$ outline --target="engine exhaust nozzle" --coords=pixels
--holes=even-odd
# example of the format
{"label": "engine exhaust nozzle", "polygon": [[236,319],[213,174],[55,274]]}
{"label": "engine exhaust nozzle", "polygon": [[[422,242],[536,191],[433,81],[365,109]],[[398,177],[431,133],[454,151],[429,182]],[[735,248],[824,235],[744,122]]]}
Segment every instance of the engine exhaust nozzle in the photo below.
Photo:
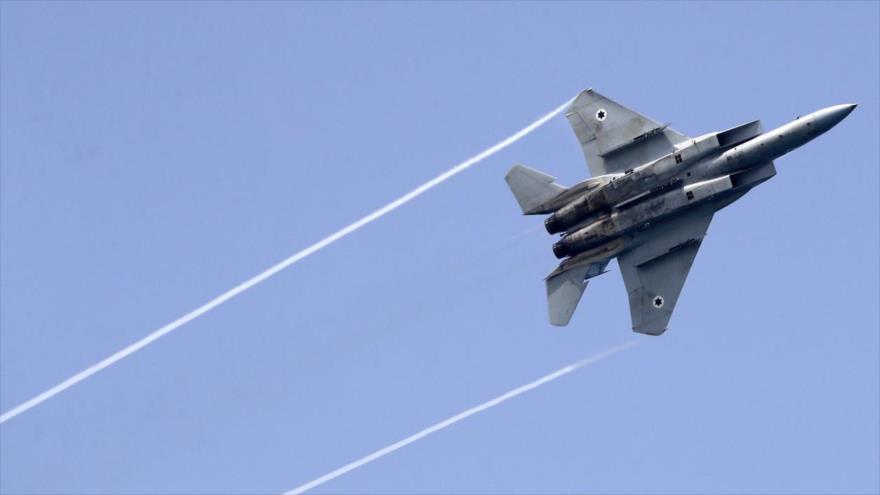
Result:
{"label": "engine exhaust nozzle", "polygon": [[552,249],[555,256],[559,259],[565,258],[570,255],[567,243],[564,239],[560,241],[553,244]]}
{"label": "engine exhaust nozzle", "polygon": [[544,221],[545,228],[548,233],[552,235],[553,234],[559,233],[564,230],[564,226],[561,225],[556,215],[549,215]]}

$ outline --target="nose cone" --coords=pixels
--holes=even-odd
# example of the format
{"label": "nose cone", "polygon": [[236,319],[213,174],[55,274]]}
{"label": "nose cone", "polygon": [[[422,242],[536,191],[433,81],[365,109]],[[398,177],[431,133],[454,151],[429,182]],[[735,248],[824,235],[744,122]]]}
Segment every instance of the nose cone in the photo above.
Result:
{"label": "nose cone", "polygon": [[857,106],[857,104],[849,103],[851,104],[843,104],[827,107],[814,113],[816,123],[822,133],[832,128],[849,115]]}
{"label": "nose cone", "polygon": [[829,107],[837,119],[836,123],[839,122],[849,115],[858,105],[854,103],[850,103],[848,104],[843,104]]}

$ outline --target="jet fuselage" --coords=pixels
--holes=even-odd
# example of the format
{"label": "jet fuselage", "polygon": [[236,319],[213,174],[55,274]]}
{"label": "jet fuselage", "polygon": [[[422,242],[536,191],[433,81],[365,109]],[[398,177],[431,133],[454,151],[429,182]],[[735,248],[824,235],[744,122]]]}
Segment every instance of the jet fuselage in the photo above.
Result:
{"label": "jet fuselage", "polygon": [[545,215],[545,229],[550,233],[563,235],[553,246],[554,255],[562,261],[545,279],[550,324],[567,326],[590,280],[604,273],[610,261],[615,258],[626,288],[633,330],[648,335],[661,335],[667,328],[689,272],[715,213],[776,174],[773,160],[806,143],[834,127],[855,108],[855,104],[835,105],[799,118],[766,133],[758,120],[693,139],[665,124],[634,111],[590,88],[574,97],[565,114],[580,145],[592,177],[570,188],[558,184],[553,176],[517,163],[504,177],[524,215]]}
{"label": "jet fuselage", "polygon": [[[715,211],[739,198],[749,190],[774,175],[773,160],[810,141],[833,127],[849,114],[856,105],[847,104],[825,108],[794,120],[769,132],[761,133],[756,122],[679,143],[673,152],[650,163],[614,176],[605,184],[587,191],[572,199],[546,219],[545,225],[549,233],[566,232],[561,240],[553,245],[553,252],[560,259],[579,255],[588,251],[597,251],[598,256],[590,256],[591,260],[608,257],[628,248],[639,237],[625,235],[647,228],[652,224],[688,210],[712,203]],[[602,250],[596,248],[622,237],[624,242],[619,248]]]}

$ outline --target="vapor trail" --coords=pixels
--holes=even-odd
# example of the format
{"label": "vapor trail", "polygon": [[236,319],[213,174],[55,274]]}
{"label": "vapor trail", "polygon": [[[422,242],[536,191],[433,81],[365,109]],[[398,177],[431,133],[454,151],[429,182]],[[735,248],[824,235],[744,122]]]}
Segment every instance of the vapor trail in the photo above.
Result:
{"label": "vapor trail", "polygon": [[66,380],[27,401],[0,415],[1,424],[34,407],[126,357],[138,351],[165,335],[206,313],[234,297],[266,280],[284,269],[389,213],[486,158],[509,146],[536,129],[558,114],[572,102],[569,100],[558,107],[509,137],[419,186],[415,189],[362,218],[330,235],[247,280],[192,311],[169,323],[136,342],[72,376]]}
{"label": "vapor trail", "polygon": [[594,363],[604,358],[627,349],[637,344],[636,340],[606,350],[570,365],[525,385],[519,387],[491,400],[462,412],[395,443],[378,450],[364,457],[328,473],[322,476],[288,491],[283,495],[294,495],[303,493],[406,446],[418,440],[454,424],[468,417],[498,405],[512,398],[559,378],[576,370]]}

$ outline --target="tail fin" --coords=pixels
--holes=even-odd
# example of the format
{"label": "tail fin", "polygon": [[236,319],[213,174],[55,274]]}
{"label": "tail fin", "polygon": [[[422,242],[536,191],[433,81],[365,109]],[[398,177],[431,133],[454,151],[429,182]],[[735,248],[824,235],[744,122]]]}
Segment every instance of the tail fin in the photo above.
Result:
{"label": "tail fin", "polygon": [[553,199],[568,189],[554,182],[556,178],[539,171],[520,165],[516,165],[506,174],[505,179],[524,214],[532,214],[551,213],[543,208],[543,204]]}

